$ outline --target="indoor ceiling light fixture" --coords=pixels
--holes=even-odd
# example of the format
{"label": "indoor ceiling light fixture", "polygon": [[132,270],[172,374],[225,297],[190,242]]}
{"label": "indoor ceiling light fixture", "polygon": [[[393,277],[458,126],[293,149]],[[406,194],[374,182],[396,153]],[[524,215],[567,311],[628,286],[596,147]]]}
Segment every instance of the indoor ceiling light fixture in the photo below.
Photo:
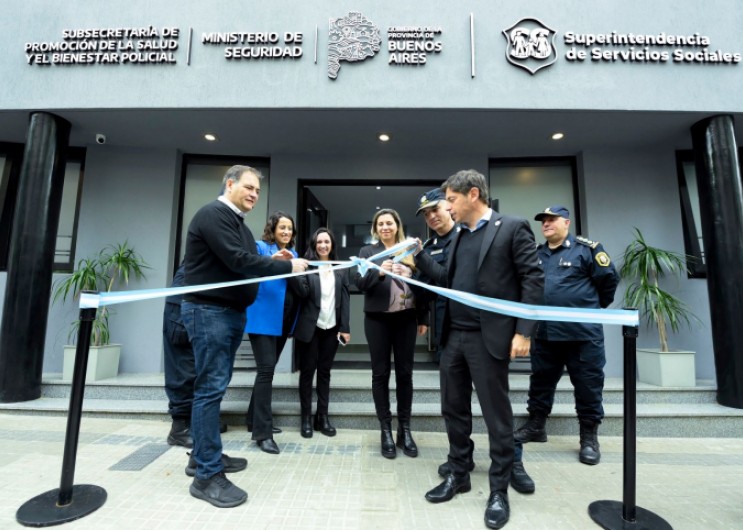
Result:
{"label": "indoor ceiling light fixture", "polygon": [[204,136],[205,140],[212,142],[217,140],[217,138],[215,134],[210,133],[206,133]]}
{"label": "indoor ceiling light fixture", "polygon": [[380,133],[378,136],[379,141],[384,142],[388,142],[391,138],[391,136],[387,133]]}
{"label": "indoor ceiling light fixture", "polygon": [[564,133],[558,132],[556,132],[550,137],[554,140],[560,140],[564,138]]}
{"label": "indoor ceiling light fixture", "polygon": [[376,190],[381,190],[381,186],[376,186]]}

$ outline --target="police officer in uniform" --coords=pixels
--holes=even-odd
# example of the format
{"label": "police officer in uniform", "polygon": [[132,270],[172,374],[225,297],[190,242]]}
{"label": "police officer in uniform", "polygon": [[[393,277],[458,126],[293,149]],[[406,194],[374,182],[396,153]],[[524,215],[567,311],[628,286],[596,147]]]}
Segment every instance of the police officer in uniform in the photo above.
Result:
{"label": "police officer in uniform", "polygon": [[[530,380],[528,406],[529,420],[513,433],[517,442],[546,442],[545,422],[552,409],[556,386],[561,377],[563,368],[567,368],[573,386],[577,413],[580,425],[580,462],[590,465],[599,464],[600,457],[597,429],[604,415],[602,403],[605,357],[603,328],[601,324],[539,321],[531,357],[532,374]],[[586,308],[605,308],[612,303],[619,280],[616,268],[600,243],[569,234],[569,210],[563,206],[558,205],[549,207],[535,216],[535,220],[541,221],[546,243],[538,245],[538,257],[545,274],[544,305]]]}
{"label": "police officer in uniform", "polygon": [[[423,251],[432,257],[434,261],[445,268],[449,251],[454,236],[458,230],[446,206],[444,192],[439,188],[434,188],[419,198],[416,216],[423,213],[427,226],[436,233],[423,244]],[[436,353],[436,362],[440,361],[441,353],[440,343],[446,300],[442,297],[438,297],[430,291],[425,291],[425,295],[430,295],[426,302],[433,301],[432,322],[434,326]],[[418,273],[416,279],[425,282],[430,281],[424,274]]]}

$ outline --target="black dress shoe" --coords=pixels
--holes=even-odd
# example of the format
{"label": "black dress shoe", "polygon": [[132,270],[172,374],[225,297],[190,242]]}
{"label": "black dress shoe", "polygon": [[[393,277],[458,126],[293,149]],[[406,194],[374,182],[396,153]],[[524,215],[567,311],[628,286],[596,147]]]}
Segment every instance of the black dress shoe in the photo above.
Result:
{"label": "black dress shoe", "polygon": [[500,491],[495,491],[490,494],[485,512],[484,519],[485,524],[488,528],[495,529],[500,529],[508,522],[510,515],[510,509],[507,494]]}
{"label": "black dress shoe", "polygon": [[518,492],[524,494],[530,494],[535,492],[535,484],[524,468],[523,462],[515,462],[514,461],[510,479],[510,485]]}
{"label": "black dress shoe", "polygon": [[[448,461],[438,466],[438,475],[443,478],[445,478],[451,474],[451,468]],[[475,463],[471,460],[466,467],[467,471],[472,472],[475,467]]]}
{"label": "black dress shoe", "polygon": [[446,478],[440,485],[427,492],[425,495],[426,500],[432,503],[438,503],[450,501],[457,493],[464,493],[471,490],[471,484],[469,476],[460,477],[450,474]]}
{"label": "black dress shoe", "polygon": [[225,423],[221,421],[220,422],[220,433],[224,433],[227,432],[228,428],[228,425]]}
{"label": "black dress shoe", "polygon": [[260,449],[264,452],[271,454],[280,454],[280,449],[272,438],[267,438],[269,439],[261,440],[256,442]]}
{"label": "black dress shoe", "polygon": [[327,436],[331,437],[335,436],[337,432],[336,430],[329,421],[329,418],[327,414],[316,414],[315,419],[314,425],[314,429],[319,431],[323,434]]}
{"label": "black dress shoe", "polygon": [[[281,429],[275,426],[273,426],[272,429],[272,433],[275,434],[281,433],[282,431]],[[246,425],[248,433],[253,431],[253,428],[252,424],[248,424]]]}
{"label": "black dress shoe", "polygon": [[301,426],[300,433],[303,438],[312,438],[313,434],[313,430],[311,418],[312,418],[310,414],[302,414],[301,419]]}

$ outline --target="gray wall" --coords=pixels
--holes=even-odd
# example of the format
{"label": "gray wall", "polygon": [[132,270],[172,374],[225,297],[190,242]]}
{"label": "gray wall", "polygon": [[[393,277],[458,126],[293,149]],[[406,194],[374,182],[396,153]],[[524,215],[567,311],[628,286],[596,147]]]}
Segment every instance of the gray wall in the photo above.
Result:
{"label": "gray wall", "polygon": [[[583,235],[602,242],[617,264],[622,252],[632,238],[632,228],[637,226],[652,245],[683,253],[684,249],[675,162],[673,150],[660,148],[646,151],[620,152],[613,150],[587,152],[582,154],[582,165],[584,174],[583,215],[587,229]],[[715,379],[706,280],[683,278],[679,281],[667,281],[664,287],[687,302],[702,322],[690,330],[684,329],[677,335],[672,334],[669,341],[671,348],[698,351],[696,358],[697,378]],[[621,328],[617,326],[605,326],[607,353],[607,374],[619,374],[623,373]],[[642,326],[637,342],[639,346],[658,348],[659,342],[656,329]],[[621,308],[625,283],[620,283],[613,307]]]}
{"label": "gray wall", "polygon": [[[89,0],[72,0],[59,4],[41,0],[4,0],[4,12],[14,14],[0,18],[0,72],[11,73],[14,81],[0,86],[0,109],[157,108],[374,108],[381,107],[420,108],[446,106],[456,108],[545,109],[696,110],[723,109],[741,112],[743,101],[718,87],[743,85],[743,66],[700,65],[567,62],[563,57],[568,47],[563,40],[565,32],[675,34],[686,35],[698,32],[711,38],[710,49],[741,53],[740,28],[743,21],[743,4],[738,0],[708,0],[702,9],[695,0],[626,0],[622,2],[591,2],[568,0],[527,5],[517,0],[476,0],[466,3],[438,0],[403,2],[385,0],[357,5],[324,0],[314,2],[238,0],[224,0],[217,4],[195,0],[119,0],[102,3]],[[60,41],[63,29],[118,27],[149,27],[177,26],[181,32],[176,65],[28,66],[24,51],[26,41]],[[304,56],[297,60],[226,61],[221,47],[200,44],[201,33],[228,31],[288,31],[304,33]],[[328,19],[344,16],[352,9],[360,9],[382,32],[382,48],[375,58],[356,64],[343,63],[338,79],[333,83],[327,76]],[[505,62],[505,39],[501,32],[524,17],[535,17],[557,31],[558,63],[533,77]],[[443,52],[431,57],[423,68],[388,66],[387,27],[407,25],[442,27]],[[469,13],[475,15],[476,79],[470,77]],[[191,66],[186,65],[188,28],[195,29]],[[313,63],[315,26],[319,28],[318,62]],[[717,83],[700,83],[713,71]]]}
{"label": "gray wall", "polygon": [[[151,267],[144,282],[131,281],[128,289],[165,287],[172,276],[173,218],[176,183],[180,178],[177,152],[90,146],[88,150],[81,205],[76,260],[96,253],[107,244],[128,241],[144,258]],[[120,365],[120,372],[160,372],[162,368],[161,339],[163,299],[112,306],[111,325],[111,341],[123,344]],[[52,307],[47,332],[44,372],[61,372],[62,360],[62,346],[66,343],[69,322],[77,318],[78,311],[75,304],[68,301],[66,305],[58,304]]]}

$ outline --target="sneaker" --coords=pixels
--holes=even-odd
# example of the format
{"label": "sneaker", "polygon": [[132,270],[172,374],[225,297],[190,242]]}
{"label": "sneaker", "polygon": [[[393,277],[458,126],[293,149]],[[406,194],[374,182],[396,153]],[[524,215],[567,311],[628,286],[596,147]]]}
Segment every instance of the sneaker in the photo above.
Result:
{"label": "sneaker", "polygon": [[[229,473],[238,472],[246,469],[248,463],[246,458],[233,458],[223,453],[221,458],[223,466],[223,473]],[[188,466],[185,469],[185,474],[190,477],[195,477],[197,465],[194,458],[188,452],[189,456]]]}
{"label": "sneaker", "polygon": [[225,476],[224,472],[219,472],[208,479],[202,480],[195,478],[189,489],[191,495],[196,498],[206,501],[216,507],[223,508],[229,508],[237,506],[245,502],[249,494],[236,486]]}

